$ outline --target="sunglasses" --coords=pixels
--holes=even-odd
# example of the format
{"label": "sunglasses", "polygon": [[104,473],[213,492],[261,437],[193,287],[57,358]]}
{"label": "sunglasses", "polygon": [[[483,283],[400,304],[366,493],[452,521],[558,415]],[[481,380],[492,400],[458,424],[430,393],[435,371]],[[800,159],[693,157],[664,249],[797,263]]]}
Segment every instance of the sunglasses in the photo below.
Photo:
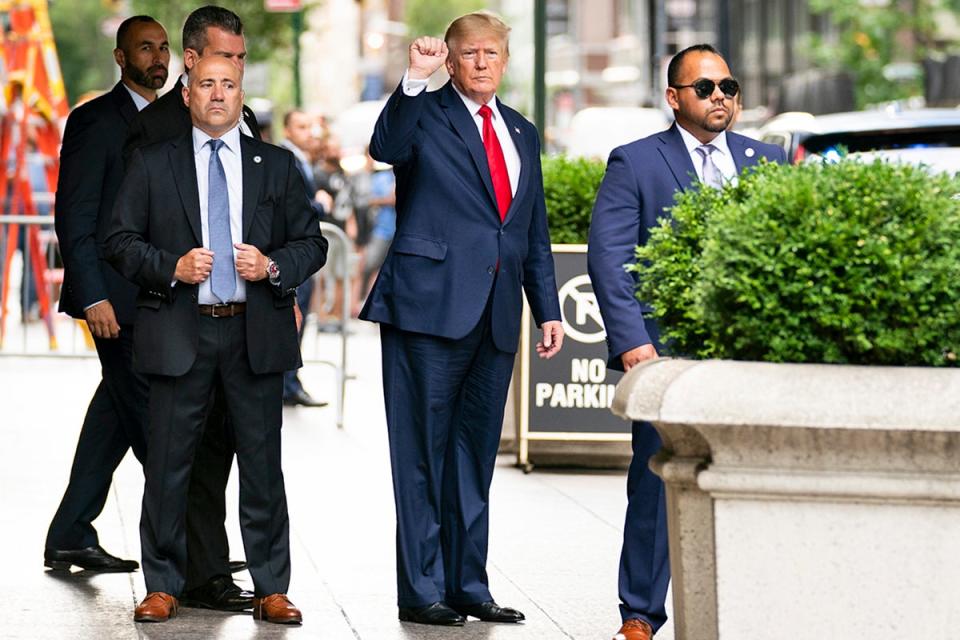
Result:
{"label": "sunglasses", "polygon": [[717,83],[709,79],[701,78],[690,84],[686,85],[672,85],[674,89],[690,88],[694,89],[699,99],[708,99],[713,93],[717,85],[723,94],[728,98],[733,98],[740,92],[740,86],[737,80],[730,78],[723,79]]}

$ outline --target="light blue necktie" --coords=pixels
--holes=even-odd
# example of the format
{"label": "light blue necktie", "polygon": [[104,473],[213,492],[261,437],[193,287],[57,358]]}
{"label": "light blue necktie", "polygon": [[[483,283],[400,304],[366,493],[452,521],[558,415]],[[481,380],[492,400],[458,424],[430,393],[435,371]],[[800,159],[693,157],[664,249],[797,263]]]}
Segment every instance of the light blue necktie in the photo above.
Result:
{"label": "light blue necktie", "polygon": [[207,142],[212,147],[208,168],[208,224],[210,248],[214,253],[214,259],[211,277],[211,292],[222,302],[231,301],[236,288],[236,280],[233,256],[233,244],[231,232],[228,187],[224,169],[219,156],[219,150],[224,144],[222,140],[212,139]]}
{"label": "light blue necktie", "polygon": [[709,143],[696,148],[696,151],[703,157],[702,168],[702,182],[707,185],[714,188],[721,188],[723,184],[723,179],[722,175],[712,159],[711,154],[718,149]]}

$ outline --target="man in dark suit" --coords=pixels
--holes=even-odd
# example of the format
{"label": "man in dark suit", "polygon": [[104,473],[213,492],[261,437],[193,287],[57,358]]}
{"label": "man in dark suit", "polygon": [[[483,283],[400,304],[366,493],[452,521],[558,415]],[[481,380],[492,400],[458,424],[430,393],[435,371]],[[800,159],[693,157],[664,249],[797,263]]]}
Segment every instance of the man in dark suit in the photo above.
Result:
{"label": "man in dark suit", "polygon": [[[225,492],[233,462],[234,450],[231,430],[226,422],[222,400],[217,396],[206,423],[191,481],[187,521],[189,562],[186,589],[181,603],[186,606],[238,611],[250,607],[252,595],[232,581],[230,574],[239,563],[229,561],[228,541],[224,521],[226,517]],[[186,18],[182,32],[184,66],[188,72],[201,58],[213,55],[227,59],[243,73],[246,52],[242,21],[234,12],[217,6],[204,6],[194,11]],[[191,115],[182,97],[187,78],[184,74],[173,88],[136,116],[131,124],[124,148],[124,162],[128,163],[133,151],[143,146],[179,136],[191,130]],[[260,131],[252,111],[243,105],[240,133],[260,140]]]}
{"label": "man in dark suit", "polygon": [[[661,217],[668,216],[676,194],[701,182],[705,187],[719,187],[762,159],[784,163],[784,150],[726,131],[734,114],[734,102],[740,88],[720,54],[710,45],[698,45],[679,52],[669,63],[666,99],[674,111],[676,122],[670,129],[613,150],[594,207],[588,247],[588,268],[606,329],[610,368],[625,370],[656,356],[662,350],[656,321],[648,315],[651,309],[634,298],[635,278],[622,267],[634,260],[634,246],[644,244]],[[666,622],[665,601],[670,575],[663,481],[648,468],[648,461],[661,447],[660,437],[650,423],[633,423],[633,457],[627,480],[628,503],[619,578],[620,609],[623,625],[615,638],[622,640],[647,640]]]}
{"label": "man in dark suit", "polygon": [[67,489],[48,530],[43,564],[56,570],[69,570],[71,566],[100,571],[136,571],[139,563],[114,557],[100,547],[93,523],[103,509],[116,467],[130,448],[142,463],[146,456],[146,380],[133,372],[131,356],[136,289],[103,259],[99,245],[105,238],[113,203],[123,176],[122,135],[137,112],[156,98],[156,90],[166,82],[169,53],[166,30],[150,16],[134,16],[123,21],[117,31],[114,58],[121,69],[121,79],[110,92],[76,108],[68,117],[62,146],[56,201],[55,226],[65,270],[59,310],[87,322],[100,359],[102,379],[90,403],[81,430]]}
{"label": "man in dark suit", "polygon": [[282,373],[301,364],[293,306],[296,287],[324,264],[327,245],[301,186],[291,153],[239,134],[242,97],[240,69],[220,56],[207,56],[192,66],[184,96],[192,115],[193,129],[182,136],[135,151],[116,200],[106,247],[111,264],[139,286],[134,344],[135,366],[150,382],[149,450],[165,452],[147,457],[141,528],[141,543],[147,596],[134,611],[136,622],[161,622],[175,615],[186,580],[187,549],[184,522],[191,467],[214,389],[224,397],[235,440],[239,467],[241,529],[255,591],[253,618],[278,623],[300,623],[303,617],[286,596],[290,571],[288,519],[281,465]]}
{"label": "man in dark suit", "polygon": [[[545,209],[537,130],[519,114],[494,98],[508,59],[508,26],[490,13],[473,13],[456,19],[442,40],[421,36],[409,46],[409,69],[378,119],[370,148],[371,156],[396,167],[397,233],[360,317],[380,323],[385,401],[396,504],[399,619],[427,624],[462,625],[468,615],[488,621],[519,622],[525,618],[518,610],[498,606],[489,592],[486,570],[489,490],[501,431],[504,405],[518,343],[523,292],[544,338],[536,347],[542,358],[558,352],[563,336]],[[428,79],[444,63],[452,80],[437,92],[425,92]]]}

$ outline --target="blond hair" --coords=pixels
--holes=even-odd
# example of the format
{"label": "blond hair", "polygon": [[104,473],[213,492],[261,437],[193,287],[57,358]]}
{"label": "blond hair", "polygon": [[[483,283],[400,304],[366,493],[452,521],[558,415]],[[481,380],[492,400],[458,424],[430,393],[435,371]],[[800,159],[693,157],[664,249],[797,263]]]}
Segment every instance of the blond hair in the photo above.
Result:
{"label": "blond hair", "polygon": [[486,11],[478,11],[458,17],[450,24],[445,33],[444,38],[449,50],[453,51],[457,43],[461,40],[472,35],[482,34],[494,36],[500,41],[504,56],[509,57],[509,39],[510,27],[496,14]]}

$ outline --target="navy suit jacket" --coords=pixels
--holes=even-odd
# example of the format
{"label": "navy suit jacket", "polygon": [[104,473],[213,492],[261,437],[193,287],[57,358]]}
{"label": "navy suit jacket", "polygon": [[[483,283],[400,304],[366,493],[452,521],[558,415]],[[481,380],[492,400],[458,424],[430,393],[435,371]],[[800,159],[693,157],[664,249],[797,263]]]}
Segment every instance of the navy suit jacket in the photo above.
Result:
{"label": "navy suit jacket", "polygon": [[[651,228],[657,225],[660,218],[667,216],[677,194],[697,183],[697,174],[676,123],[670,129],[614,149],[611,153],[603,181],[599,189],[593,211],[588,246],[588,269],[606,329],[610,368],[622,370],[621,354],[652,341],[644,323],[644,314],[651,311],[649,305],[642,303],[635,298],[636,276],[623,270],[624,265],[635,261],[634,248],[647,242]],[[728,131],[727,142],[738,172],[759,162],[761,158],[780,163],[786,162],[785,150],[775,145],[768,144]]]}
{"label": "navy suit jacket", "polygon": [[502,224],[500,219],[481,136],[473,118],[449,81],[441,90],[408,97],[399,86],[380,115],[369,149],[373,158],[395,165],[397,229],[390,251],[360,315],[363,319],[390,324],[402,330],[455,339],[465,337],[477,324],[492,294],[492,337],[497,348],[508,353],[517,351],[523,291],[526,295],[536,323],[561,319],[545,209],[538,134],[534,126],[513,110],[498,102],[498,107],[519,154],[522,165],[517,192]]}
{"label": "navy suit jacket", "polygon": [[84,309],[95,302],[109,299],[120,324],[132,324],[134,320],[136,287],[124,278],[104,259],[102,245],[106,235],[114,202],[124,174],[124,166],[121,155],[124,137],[138,110],[124,85],[118,82],[110,92],[74,109],[67,120],[60,157],[60,167],[55,204],[55,227],[64,264],[64,280],[60,300],[60,310],[76,318],[85,318]]}

